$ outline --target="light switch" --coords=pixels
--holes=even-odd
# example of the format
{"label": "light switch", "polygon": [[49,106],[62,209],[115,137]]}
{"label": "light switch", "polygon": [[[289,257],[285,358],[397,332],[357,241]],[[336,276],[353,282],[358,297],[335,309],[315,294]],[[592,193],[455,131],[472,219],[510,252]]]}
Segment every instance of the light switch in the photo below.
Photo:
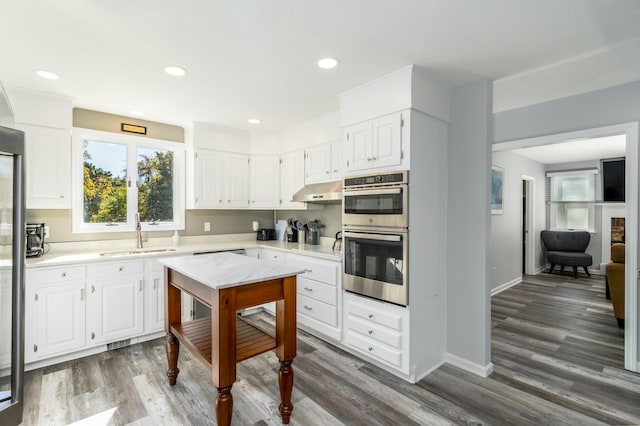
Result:
{"label": "light switch", "polygon": [[205,222],[204,225],[204,232],[210,232],[211,230],[211,223],[209,222]]}

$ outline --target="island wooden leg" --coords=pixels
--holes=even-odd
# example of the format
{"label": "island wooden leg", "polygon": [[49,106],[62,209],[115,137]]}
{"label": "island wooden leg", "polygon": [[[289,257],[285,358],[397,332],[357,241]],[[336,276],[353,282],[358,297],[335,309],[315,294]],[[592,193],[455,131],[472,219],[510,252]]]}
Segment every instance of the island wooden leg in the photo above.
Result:
{"label": "island wooden leg", "polygon": [[281,402],[279,406],[279,410],[281,415],[283,424],[288,424],[293,410],[293,405],[291,401],[294,377],[292,366],[291,368],[292,360],[279,362],[281,365],[279,371],[279,383]]}
{"label": "island wooden leg", "polygon": [[296,276],[283,278],[283,290],[284,298],[276,302],[276,353],[281,365],[279,372],[279,382],[281,401],[279,408],[283,424],[288,424],[293,410],[293,405],[291,401],[294,377],[292,362],[296,355]]}
{"label": "island wooden leg", "polygon": [[233,398],[231,392],[232,385],[227,387],[217,388],[218,395],[216,399],[215,405],[216,413],[217,425],[222,426],[226,426],[231,424],[231,420],[233,412]]}
{"label": "island wooden leg", "polygon": [[179,372],[179,368],[177,367],[179,352],[179,342],[177,338],[171,333],[167,333],[165,340],[166,344],[166,349],[168,364],[167,376],[168,376],[170,385],[172,386],[176,384],[177,377]]}

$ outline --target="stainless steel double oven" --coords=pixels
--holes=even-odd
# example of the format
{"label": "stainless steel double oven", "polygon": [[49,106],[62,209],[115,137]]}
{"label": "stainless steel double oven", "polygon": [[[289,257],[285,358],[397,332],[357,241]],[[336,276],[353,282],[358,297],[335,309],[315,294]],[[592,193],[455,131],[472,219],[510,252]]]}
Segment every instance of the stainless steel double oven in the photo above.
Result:
{"label": "stainless steel double oven", "polygon": [[404,306],[408,305],[408,239],[409,217],[408,209],[409,197],[408,171],[407,171],[344,178],[342,224],[343,222],[343,286],[348,291]]}

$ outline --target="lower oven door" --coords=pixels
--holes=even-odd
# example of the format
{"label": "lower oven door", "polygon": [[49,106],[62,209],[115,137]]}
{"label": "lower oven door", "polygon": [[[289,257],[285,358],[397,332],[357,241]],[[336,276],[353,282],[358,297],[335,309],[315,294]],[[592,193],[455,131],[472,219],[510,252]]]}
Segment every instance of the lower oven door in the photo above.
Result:
{"label": "lower oven door", "polygon": [[345,290],[404,306],[408,305],[408,265],[407,261],[408,245],[407,232],[390,232],[380,231],[370,232],[344,230],[343,235],[344,267],[343,284]]}

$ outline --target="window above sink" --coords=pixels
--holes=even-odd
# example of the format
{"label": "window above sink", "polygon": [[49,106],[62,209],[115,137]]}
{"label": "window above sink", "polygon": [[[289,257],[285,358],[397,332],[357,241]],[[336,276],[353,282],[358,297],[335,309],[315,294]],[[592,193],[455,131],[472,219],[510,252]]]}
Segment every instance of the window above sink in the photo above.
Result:
{"label": "window above sink", "polygon": [[184,144],[161,140],[78,128],[74,128],[72,140],[73,233],[98,232],[118,232],[135,231],[135,213],[140,212],[142,231],[180,230],[184,228],[185,204],[184,195],[185,151]]}

